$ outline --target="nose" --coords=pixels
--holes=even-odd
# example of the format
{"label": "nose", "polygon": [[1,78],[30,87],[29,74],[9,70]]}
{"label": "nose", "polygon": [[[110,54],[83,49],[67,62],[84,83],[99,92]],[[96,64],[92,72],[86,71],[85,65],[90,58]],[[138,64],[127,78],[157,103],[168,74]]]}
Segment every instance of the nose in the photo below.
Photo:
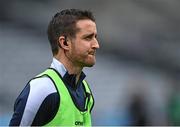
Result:
{"label": "nose", "polygon": [[99,43],[97,39],[95,39],[93,44],[92,47],[96,49],[99,49],[100,48]]}

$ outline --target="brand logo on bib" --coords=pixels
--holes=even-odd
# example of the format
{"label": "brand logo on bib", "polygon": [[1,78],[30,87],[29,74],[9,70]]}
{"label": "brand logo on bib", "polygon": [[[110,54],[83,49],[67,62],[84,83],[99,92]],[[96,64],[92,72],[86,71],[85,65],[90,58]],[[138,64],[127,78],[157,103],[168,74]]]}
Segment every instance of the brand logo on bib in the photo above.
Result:
{"label": "brand logo on bib", "polygon": [[79,121],[75,121],[75,125],[80,126],[78,125],[83,126],[83,122]]}

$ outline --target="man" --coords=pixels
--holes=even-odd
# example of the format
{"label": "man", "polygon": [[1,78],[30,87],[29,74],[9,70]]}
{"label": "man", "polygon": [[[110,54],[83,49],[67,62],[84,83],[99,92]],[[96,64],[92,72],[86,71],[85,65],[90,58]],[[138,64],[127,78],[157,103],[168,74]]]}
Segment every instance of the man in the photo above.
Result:
{"label": "man", "polygon": [[85,75],[82,71],[84,67],[92,67],[96,61],[95,56],[96,50],[99,46],[97,39],[97,32],[95,20],[91,12],[90,11],[75,9],[65,9],[58,13],[54,16],[49,24],[48,29],[48,38],[50,42],[53,54],[53,61],[49,69],[42,73],[37,76],[29,81],[26,86],[18,97],[15,103],[14,109],[14,113],[10,122],[9,126],[41,126],[45,125],[52,126],[81,126],[91,126],[91,115],[90,115],[94,102],[91,91],[87,83],[84,79]]}

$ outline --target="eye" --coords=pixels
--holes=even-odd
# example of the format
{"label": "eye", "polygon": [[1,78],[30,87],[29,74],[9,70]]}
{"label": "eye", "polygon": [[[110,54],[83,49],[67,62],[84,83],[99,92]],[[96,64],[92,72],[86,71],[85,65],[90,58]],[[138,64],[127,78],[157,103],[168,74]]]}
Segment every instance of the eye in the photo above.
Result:
{"label": "eye", "polygon": [[91,41],[92,39],[98,37],[96,35],[92,34],[88,35],[83,38],[88,41]]}
{"label": "eye", "polygon": [[96,39],[98,39],[97,33],[95,36]]}
{"label": "eye", "polygon": [[92,37],[89,37],[89,36],[84,39],[86,40],[90,40],[88,41],[92,40]]}

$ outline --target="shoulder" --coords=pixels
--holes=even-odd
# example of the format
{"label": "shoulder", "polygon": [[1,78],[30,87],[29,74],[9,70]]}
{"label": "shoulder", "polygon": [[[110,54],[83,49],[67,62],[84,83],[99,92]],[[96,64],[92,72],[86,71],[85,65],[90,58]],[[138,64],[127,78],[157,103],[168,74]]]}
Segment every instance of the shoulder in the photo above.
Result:
{"label": "shoulder", "polygon": [[36,78],[30,81],[29,84],[30,88],[29,89],[29,93],[28,100],[26,105],[32,107],[36,108],[37,111],[38,109],[43,102],[47,97],[53,93],[56,93],[57,91],[53,83],[50,78],[46,77],[39,77],[41,78]]}
{"label": "shoulder", "polygon": [[56,92],[56,87],[54,85],[53,81],[48,77],[38,77],[36,78],[35,78],[31,80],[30,81],[29,83],[31,92],[33,90],[34,93],[39,92],[40,89],[42,91],[40,92],[46,94]]}

